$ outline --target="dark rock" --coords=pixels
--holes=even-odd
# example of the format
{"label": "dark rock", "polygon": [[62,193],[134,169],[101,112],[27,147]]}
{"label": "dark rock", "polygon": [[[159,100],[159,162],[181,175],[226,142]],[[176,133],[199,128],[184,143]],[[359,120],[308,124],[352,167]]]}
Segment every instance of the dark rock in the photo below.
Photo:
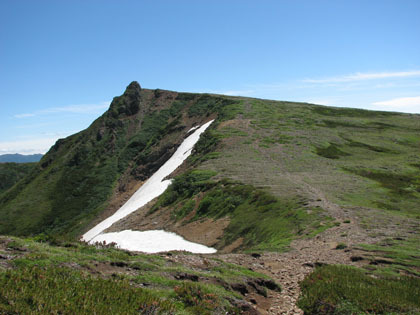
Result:
{"label": "dark rock", "polygon": [[256,310],[248,303],[244,301],[240,300],[238,301],[234,301],[233,304],[234,305],[241,310],[240,314],[252,315],[256,315],[261,314]]}
{"label": "dark rock", "polygon": [[235,284],[231,284],[231,288],[235,291],[236,291],[242,294],[243,295],[244,295],[249,292],[246,285],[242,283],[233,283]]}
{"label": "dark rock", "polygon": [[302,266],[307,267],[314,268],[314,264],[309,262],[302,264]]}
{"label": "dark rock", "polygon": [[105,133],[105,128],[101,127],[103,128],[101,128],[97,131],[96,140],[98,141],[102,140],[103,137]]}
{"label": "dark rock", "polygon": [[27,252],[28,250],[26,248],[15,246],[9,246],[8,249],[21,252]]}
{"label": "dark rock", "polygon": [[154,96],[155,98],[159,98],[163,93],[163,91],[159,89],[155,89],[154,92]]}
{"label": "dark rock", "polygon": [[320,262],[315,262],[314,266],[315,264],[315,267],[319,267],[327,265],[326,263]]}
{"label": "dark rock", "polygon": [[260,258],[261,256],[261,254],[257,253],[253,253],[250,255],[254,258]]}
{"label": "dark rock", "polygon": [[72,243],[65,243],[64,246],[66,248],[77,248],[77,245]]}
{"label": "dark rock", "polygon": [[254,288],[257,293],[262,296],[267,297],[267,291],[262,287],[256,283],[251,281],[248,281],[247,284],[253,288]]}
{"label": "dark rock", "polygon": [[122,96],[114,98],[110,106],[109,114],[116,119],[119,115],[124,114],[128,116],[136,114],[140,110],[141,96],[141,88],[137,81],[132,81],[128,86]]}
{"label": "dark rock", "polygon": [[257,304],[257,301],[253,298],[249,300],[251,301],[250,302],[254,304]]}
{"label": "dark rock", "polygon": [[180,280],[189,280],[195,282],[197,282],[199,279],[200,278],[196,275],[184,273],[180,273],[176,275],[175,274],[175,279]]}
{"label": "dark rock", "polygon": [[364,258],[360,256],[351,256],[350,259],[353,263],[354,262],[364,260]]}
{"label": "dark rock", "polygon": [[382,259],[378,258],[380,259],[375,259],[370,262],[369,264],[371,265],[386,264],[393,264],[393,261],[384,259]]}
{"label": "dark rock", "polygon": [[120,262],[111,262],[110,264],[111,266],[122,267],[128,267],[128,264],[124,262],[118,261]]}
{"label": "dark rock", "polygon": [[270,279],[264,279],[260,278],[255,281],[258,285],[262,286],[274,291],[281,292],[281,287],[274,281]]}

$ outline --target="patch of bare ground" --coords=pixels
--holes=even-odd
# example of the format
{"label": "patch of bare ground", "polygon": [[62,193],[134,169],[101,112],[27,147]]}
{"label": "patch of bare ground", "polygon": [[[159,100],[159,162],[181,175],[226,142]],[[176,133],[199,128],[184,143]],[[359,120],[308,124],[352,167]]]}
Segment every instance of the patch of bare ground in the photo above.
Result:
{"label": "patch of bare ground", "polygon": [[190,215],[179,221],[175,221],[171,216],[171,212],[164,208],[148,215],[147,214],[154,202],[152,200],[150,203],[117,222],[104,232],[115,232],[128,229],[137,231],[158,230],[163,230],[177,233],[187,240],[190,241],[213,247],[221,240],[224,230],[228,226],[230,221],[227,217],[215,220],[210,218],[191,222],[190,219],[194,216],[195,212],[193,211]]}
{"label": "patch of bare ground", "polygon": [[[318,265],[323,264],[343,264],[359,266],[366,264],[365,260],[359,258],[361,253],[350,245],[354,242],[358,242],[360,235],[354,239],[348,236],[355,232],[359,233],[356,224],[349,223],[334,227],[320,234],[312,239],[306,239],[296,240],[292,242],[290,251],[285,253],[267,253],[250,255],[246,254],[222,254],[217,257],[227,262],[235,263],[249,268],[255,271],[268,275],[281,285],[282,292],[269,291],[268,297],[269,303],[259,309],[262,314],[304,314],[296,305],[300,293],[299,282]],[[337,249],[337,244],[348,242],[345,249]]]}
{"label": "patch of bare ground", "polygon": [[127,202],[130,197],[142,186],[144,182],[132,179],[126,178],[122,178],[118,188],[114,189],[110,202],[105,211],[101,212],[89,225],[86,230],[92,228],[107,218],[112,215]]}

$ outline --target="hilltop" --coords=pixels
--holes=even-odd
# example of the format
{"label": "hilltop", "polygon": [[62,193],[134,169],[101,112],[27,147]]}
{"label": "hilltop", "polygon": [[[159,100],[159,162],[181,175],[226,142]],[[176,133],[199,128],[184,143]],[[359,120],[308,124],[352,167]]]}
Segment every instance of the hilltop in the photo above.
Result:
{"label": "hilltop", "polygon": [[[25,237],[34,236],[73,241],[115,211],[161,166],[167,161],[191,129],[214,119],[195,146],[191,155],[170,177],[175,180],[162,195],[113,225],[107,231],[165,229],[181,235],[187,240],[214,247],[219,250],[218,259],[246,266],[274,278],[284,289],[281,293],[272,291],[265,302],[258,301],[259,312],[301,312],[295,307],[300,293],[299,283],[317,267],[325,263],[352,265],[378,277],[420,276],[420,235],[420,158],[419,151],[420,115],[328,107],[304,103],[263,100],[251,98],[145,89],[133,81],[121,96],[114,98],[108,110],[85,130],[57,142],[30,173],[0,197],[0,233]],[[349,304],[364,309],[354,296]],[[334,270],[324,272],[344,274],[348,271]],[[332,309],[340,308],[331,300]]]}

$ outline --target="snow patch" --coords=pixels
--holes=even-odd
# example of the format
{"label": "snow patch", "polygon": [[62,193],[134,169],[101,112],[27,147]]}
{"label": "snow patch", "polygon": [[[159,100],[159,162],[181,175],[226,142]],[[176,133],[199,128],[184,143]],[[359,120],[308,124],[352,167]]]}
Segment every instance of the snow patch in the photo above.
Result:
{"label": "snow patch", "polygon": [[[178,148],[169,160],[142,185],[120,209],[111,216],[101,222],[82,236],[82,240],[90,243],[94,243],[101,240],[108,242],[114,242],[123,249],[123,244],[136,244],[143,242],[143,238],[139,238],[142,232],[126,230],[121,232],[111,233],[102,233],[110,226],[138,209],[163,193],[171,182],[171,180],[163,180],[180,166],[186,158],[190,155],[195,144],[199,139],[200,135],[207,129],[214,120],[211,120],[197,129],[194,133],[187,137]],[[170,244],[170,238],[168,238],[168,244]],[[185,243],[186,241],[180,237]],[[203,245],[196,244],[202,247]]]}
{"label": "snow patch", "polygon": [[109,244],[113,242],[117,243],[117,247],[123,249],[131,251],[138,251],[150,253],[156,253],[166,251],[179,250],[183,250],[195,253],[208,254],[217,252],[214,248],[207,247],[203,245],[187,241],[180,236],[174,233],[161,230],[154,230],[139,232],[141,231],[123,230],[125,231],[101,234],[92,239],[89,243],[102,242]]}
{"label": "snow patch", "polygon": [[191,133],[190,132],[197,129],[198,127],[199,129],[199,126],[195,126],[193,127],[190,129],[189,129],[187,133]]}

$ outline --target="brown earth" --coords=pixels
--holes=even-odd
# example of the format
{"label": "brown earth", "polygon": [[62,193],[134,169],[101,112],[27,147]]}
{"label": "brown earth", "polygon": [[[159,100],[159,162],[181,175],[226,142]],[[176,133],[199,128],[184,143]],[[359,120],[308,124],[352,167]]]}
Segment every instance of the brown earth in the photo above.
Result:
{"label": "brown earth", "polygon": [[[152,200],[149,204],[140,209],[117,222],[105,231],[108,232],[115,232],[128,229],[140,231],[155,230],[164,230],[176,233],[188,240],[208,246],[213,247],[219,242],[223,235],[224,230],[228,226],[230,221],[227,217],[216,220],[210,219],[200,220],[189,222],[196,212],[194,211],[188,216],[181,220],[175,221],[171,216],[171,212],[166,209],[160,209],[152,214],[146,215],[156,200]],[[229,252],[233,250],[233,248],[229,248]]]}

